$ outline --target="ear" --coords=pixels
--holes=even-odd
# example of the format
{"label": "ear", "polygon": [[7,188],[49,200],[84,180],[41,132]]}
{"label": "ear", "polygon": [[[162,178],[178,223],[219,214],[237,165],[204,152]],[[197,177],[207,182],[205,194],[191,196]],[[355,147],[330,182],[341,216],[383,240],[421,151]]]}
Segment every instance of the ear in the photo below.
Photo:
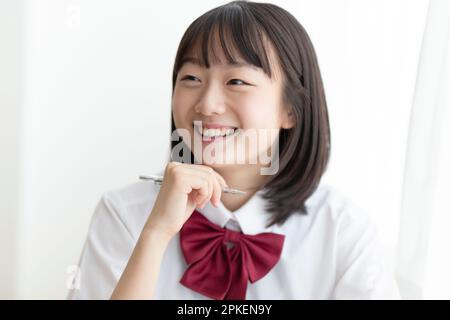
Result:
{"label": "ear", "polygon": [[285,111],[281,124],[281,128],[286,129],[290,129],[294,127],[295,125],[295,121],[293,113],[290,111],[286,112]]}

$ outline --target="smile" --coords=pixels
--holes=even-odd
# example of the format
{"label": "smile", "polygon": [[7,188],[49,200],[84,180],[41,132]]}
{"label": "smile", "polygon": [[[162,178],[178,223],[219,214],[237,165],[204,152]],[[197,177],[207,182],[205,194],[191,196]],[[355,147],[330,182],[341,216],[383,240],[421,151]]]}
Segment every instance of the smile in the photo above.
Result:
{"label": "smile", "polygon": [[208,128],[200,126],[194,126],[195,131],[202,136],[202,140],[205,141],[212,141],[223,138],[236,135],[240,132],[240,128],[233,128],[229,127],[223,128]]}

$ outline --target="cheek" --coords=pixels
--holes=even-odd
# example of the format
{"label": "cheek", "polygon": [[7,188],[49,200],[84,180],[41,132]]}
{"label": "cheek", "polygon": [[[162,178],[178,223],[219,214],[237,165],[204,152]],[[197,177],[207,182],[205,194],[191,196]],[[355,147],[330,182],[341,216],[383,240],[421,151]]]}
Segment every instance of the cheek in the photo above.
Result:
{"label": "cheek", "polygon": [[258,91],[251,95],[241,98],[239,102],[234,104],[236,108],[235,111],[239,116],[245,129],[252,128],[279,128],[278,123],[279,103],[277,97],[271,92]]}
{"label": "cheek", "polygon": [[179,89],[175,88],[174,93],[172,99],[172,109],[175,122],[177,127],[181,127],[182,122],[186,117],[190,110],[195,104],[195,99],[192,95],[186,94],[183,89]]}

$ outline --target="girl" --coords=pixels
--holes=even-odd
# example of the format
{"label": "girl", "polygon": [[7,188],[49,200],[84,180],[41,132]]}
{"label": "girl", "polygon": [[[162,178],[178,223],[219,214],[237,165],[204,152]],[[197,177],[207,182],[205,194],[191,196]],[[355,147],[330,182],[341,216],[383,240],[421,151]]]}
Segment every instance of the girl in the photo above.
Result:
{"label": "girl", "polygon": [[[385,265],[376,228],[368,215],[348,199],[320,181],[326,169],[330,152],[330,131],[324,90],[316,56],[311,42],[305,30],[291,14],[275,5],[242,1],[235,1],[207,12],[192,23],[183,36],[176,56],[173,73],[172,130],[182,141],[172,140],[172,152],[160,186],[149,182],[138,182],[104,194],[95,211],[80,261],[79,284],[68,294],[71,299],[356,299],[399,298],[392,271]],[[237,194],[221,192],[228,186],[246,192]],[[232,153],[244,160],[238,163]],[[263,161],[268,152],[270,161]]]}

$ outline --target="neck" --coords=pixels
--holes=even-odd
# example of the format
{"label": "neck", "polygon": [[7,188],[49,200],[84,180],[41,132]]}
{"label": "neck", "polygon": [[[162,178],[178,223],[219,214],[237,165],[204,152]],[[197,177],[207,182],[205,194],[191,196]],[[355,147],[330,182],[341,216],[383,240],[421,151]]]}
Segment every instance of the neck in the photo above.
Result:
{"label": "neck", "polygon": [[226,208],[231,211],[235,211],[244,205],[262,186],[268,177],[260,174],[261,167],[257,165],[238,165],[236,166],[227,166],[215,168],[215,169],[226,181],[229,187],[241,190],[247,193],[244,195],[238,195],[226,193],[222,193],[221,201]]}

